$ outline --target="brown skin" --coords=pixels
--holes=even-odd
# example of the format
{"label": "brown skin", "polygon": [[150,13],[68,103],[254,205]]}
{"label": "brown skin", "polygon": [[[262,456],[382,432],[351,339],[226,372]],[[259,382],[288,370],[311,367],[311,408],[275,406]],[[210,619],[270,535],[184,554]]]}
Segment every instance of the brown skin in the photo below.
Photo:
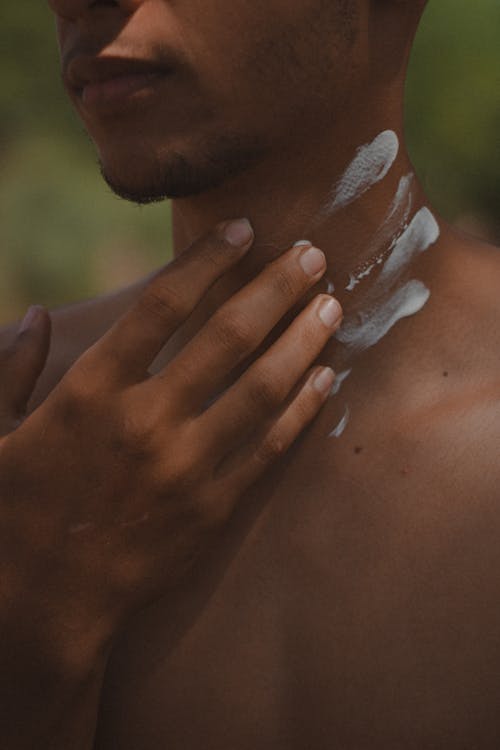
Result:
{"label": "brown skin", "polygon": [[[290,455],[244,499],[250,500],[188,582],[128,623],[114,647],[104,685],[96,747],[103,750],[215,749],[414,750],[487,750],[499,747],[500,653],[498,462],[500,381],[498,309],[499,259],[497,250],[442,227],[441,239],[410,270],[431,289],[431,300],[419,315],[399,323],[379,344],[356,359],[352,375]],[[330,187],[351,159],[356,148],[389,127],[402,138],[402,102],[405,64],[422,3],[388,0],[355,0],[344,5],[350,13],[335,15],[336,4],[312,0],[235,1],[155,0],[91,5],[83,0],[55,0],[63,58],[74,45],[92,43],[103,55],[156,58],[160,41],[180,71],[157,92],[139,94],[118,112],[86,113],[73,95],[99,151],[108,181],[129,195],[184,195],[174,201],[174,236],[177,254],[216,221],[230,215],[251,215],[257,243],[237,272],[215,287],[155,366],[162,367],[233,290],[302,234],[326,251],[329,275],[342,290],[350,271],[367,256],[371,237],[384,218],[400,177],[412,168],[403,148],[386,181],[309,234],[309,226]],[[69,334],[80,326],[82,350],[137,292],[133,288],[114,297],[56,313],[54,350],[35,400],[43,398],[79,348]],[[352,418],[340,441],[325,439],[349,402]],[[237,173],[219,184],[219,166],[231,160]],[[236,135],[242,148],[235,154],[217,135]],[[370,287],[367,281],[343,304],[356,306]],[[332,343],[320,359],[334,364],[341,353]],[[426,200],[416,191],[415,209]]]}
{"label": "brown skin", "polygon": [[[102,696],[97,748],[190,748],[325,749],[491,749],[498,748],[500,613],[498,586],[500,521],[497,459],[500,417],[500,386],[498,314],[499,260],[493,249],[471,240],[456,240],[451,252],[440,251],[440,270],[435,257],[425,260],[435,267],[432,301],[421,315],[401,324],[375,349],[363,356],[338,401],[332,400],[290,456],[248,496],[249,503],[224,533],[220,544],[176,593],[134,619],[115,644]],[[341,416],[345,401],[351,406],[351,421],[341,440],[328,442],[325,437]]]}
{"label": "brown skin", "polygon": [[[230,374],[259,347],[272,328],[325,272],[325,255],[311,247],[291,249],[219,309],[191,343],[154,376],[148,370],[159,351],[199,304],[207,290],[251,248],[253,233],[237,248],[226,240],[227,225],[219,225],[210,237],[202,239],[155,277],[126,314],[72,367],[40,407],[23,419],[27,401],[46,359],[50,338],[50,319],[42,308],[1,355],[0,521],[1,573],[0,620],[3,634],[0,655],[3,676],[1,737],[4,748],[89,747],[95,726],[99,688],[113,637],[129,618],[173,588],[230,517],[238,500],[276,458],[286,451],[325,401],[333,383],[332,370],[315,368],[304,380],[303,376],[341,321],[340,305],[324,294],[307,305],[288,330],[224,393],[220,393]],[[301,355],[296,354],[296,342],[301,341]]]}

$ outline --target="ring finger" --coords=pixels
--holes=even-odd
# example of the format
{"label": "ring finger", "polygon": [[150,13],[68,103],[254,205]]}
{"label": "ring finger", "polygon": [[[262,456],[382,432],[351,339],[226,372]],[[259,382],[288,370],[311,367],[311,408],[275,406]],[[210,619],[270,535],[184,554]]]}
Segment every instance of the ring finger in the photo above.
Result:
{"label": "ring finger", "polygon": [[206,434],[211,435],[218,450],[253,431],[281,407],[293,388],[318,356],[341,322],[342,312],[339,303],[328,295],[318,295],[294,321],[276,343],[249,368],[243,376],[200,417],[206,424]]}

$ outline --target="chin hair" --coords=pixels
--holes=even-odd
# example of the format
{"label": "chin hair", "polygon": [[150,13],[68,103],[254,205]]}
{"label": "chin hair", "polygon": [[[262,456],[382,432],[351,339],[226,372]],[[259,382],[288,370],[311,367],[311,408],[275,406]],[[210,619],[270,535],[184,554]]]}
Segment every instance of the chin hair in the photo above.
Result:
{"label": "chin hair", "polygon": [[208,145],[205,143],[203,156],[199,158],[189,157],[177,151],[168,151],[162,156],[157,156],[144,176],[143,170],[134,170],[133,157],[127,164],[128,173],[120,167],[119,176],[106,167],[101,160],[100,164],[101,174],[106,183],[117,196],[140,205],[145,205],[170,199],[177,199],[199,195],[217,188],[224,184],[227,180],[240,174],[261,160],[268,150],[261,139],[227,135],[219,136]]}

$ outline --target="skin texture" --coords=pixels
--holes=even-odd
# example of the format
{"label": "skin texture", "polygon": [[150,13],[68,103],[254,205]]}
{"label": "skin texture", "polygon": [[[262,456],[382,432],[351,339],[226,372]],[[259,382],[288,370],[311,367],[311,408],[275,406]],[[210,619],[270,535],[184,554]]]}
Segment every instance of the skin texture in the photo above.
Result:
{"label": "skin texture", "polygon": [[[50,319],[44,309],[31,309],[12,345],[0,352],[0,545],[2,549],[0,611],[3,638],[0,652],[3,680],[0,723],[2,743],[10,749],[88,747],[92,739],[103,671],[114,635],[130,617],[173,589],[213,539],[245,492],[291,444],[327,398],[334,379],[332,370],[319,367],[302,377],[340,323],[341,309],[332,298],[322,294],[307,306],[278,341],[222,393],[227,376],[258,347],[285,312],[325,273],[325,255],[311,246],[292,248],[224,304],[191,342],[154,376],[148,370],[157,353],[200,302],[209,287],[249,251],[254,236],[247,222],[225,223],[157,274],[127,313],[75,363],[40,407],[26,417],[26,404],[47,357],[50,339]],[[87,709],[88,721],[82,720],[82,709]],[[182,287],[182,298],[172,290]]]}
{"label": "skin texture", "polygon": [[[130,24],[126,15],[106,6],[94,8],[88,17],[100,15],[100,30],[97,36],[91,22],[77,37],[71,21],[81,9],[76,3],[53,4],[56,10],[66,11],[69,20],[59,24],[63,68],[69,67],[76,54],[96,54],[105,39],[109,57],[133,54],[141,59],[155,58],[174,72],[151,107],[143,101],[133,114],[124,119],[118,114],[122,128],[120,138],[115,138],[117,115],[110,110],[106,118],[73,95],[79,111],[96,143],[106,177],[117,190],[143,200],[152,197],[179,197],[207,191],[262,160],[278,143],[282,144],[289,129],[286,123],[298,119],[311,122],[327,106],[331,111],[330,97],[316,87],[318,73],[331,78],[337,56],[347,50],[347,20],[342,21],[340,35],[338,30],[340,14],[336,4],[315,0],[299,3],[275,2],[270,6],[269,16],[249,1],[226,8],[224,3],[197,0],[177,5],[155,0],[138,7]],[[325,39],[324,25],[335,32],[336,56],[319,58],[311,47],[311,40],[320,45]],[[258,91],[259,116],[255,117],[255,100],[248,98],[248,91]],[[276,101],[275,86],[278,79],[285,95]],[[137,157],[132,167],[126,162],[130,147]],[[345,96],[344,84],[333,96],[338,100]],[[143,104],[154,116],[145,123]],[[137,130],[139,124],[144,137],[138,145]],[[275,32],[276,24],[280,24],[280,35]],[[310,29],[307,38],[302,28]]]}
{"label": "skin texture", "polygon": [[[499,256],[494,248],[457,234],[440,221],[440,239],[407,270],[432,292],[421,313],[400,322],[375,346],[355,357],[352,373],[298,445],[245,499],[251,501],[234,519],[211,554],[175,592],[130,620],[116,639],[104,683],[96,745],[101,750],[231,748],[355,750],[497,748],[500,742],[498,661],[500,648],[498,469],[500,369],[498,319]],[[180,73],[163,93],[142,93],[119,111],[84,112],[75,92],[71,94],[95,142],[108,180],[129,196],[180,195],[174,202],[174,236],[177,254],[215,222],[231,215],[249,215],[256,230],[256,246],[236,272],[217,285],[155,364],[161,368],[233,290],[297,239],[306,236],[326,252],[329,272],[347,315],[370,293],[370,279],[345,292],[351,272],[370,256],[370,242],[387,212],[402,176],[412,171],[403,145],[388,177],[356,201],[311,230],[321,205],[360,147],[390,127],[403,143],[402,107],[405,64],[423,3],[363,0],[336,6],[308,0],[169,2],[162,0],[90,4],[81,0],[51,0],[57,14],[63,60],[77,44],[92,44],[102,54],[154,57],[161,41]],[[54,347],[32,403],[40,402],[75,356],[105,329],[138,292],[139,284],[114,296],[54,313]],[[339,440],[326,438],[342,417],[348,401],[351,420]],[[319,359],[337,366],[342,349],[332,341]],[[415,180],[414,209],[427,204]],[[221,183],[220,170],[229,161],[235,172]]]}

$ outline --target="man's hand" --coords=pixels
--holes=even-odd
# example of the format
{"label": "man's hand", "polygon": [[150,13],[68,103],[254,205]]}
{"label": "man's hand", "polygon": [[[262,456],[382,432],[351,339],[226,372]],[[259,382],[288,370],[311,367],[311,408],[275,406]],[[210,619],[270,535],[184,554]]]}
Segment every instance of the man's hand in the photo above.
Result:
{"label": "man's hand", "polygon": [[190,567],[217,529],[230,517],[239,498],[290,445],[317,413],[329,394],[334,375],[327,367],[308,370],[338,326],[342,315],[338,303],[325,295],[318,295],[297,317],[281,337],[224,392],[232,372],[258,348],[281,319],[323,275],[326,263],[321,252],[306,246],[292,248],[222,306],[193,339],[162,371],[152,377],[147,371],[163,346],[193,311],[215,281],[232,268],[252,245],[252,233],[237,247],[226,237],[227,225],[220,225],[157,275],[135,304],[98,343],[83,355],[34,414],[22,421],[23,410],[46,356],[50,333],[46,314],[38,310],[35,326],[22,333],[10,352],[5,353],[2,392],[3,436],[0,441],[0,569],[4,585],[0,600],[0,617],[14,634],[16,621],[36,624],[37,638],[54,649],[53,657],[75,671],[84,670],[127,617],[164,594]]}
{"label": "man's hand", "polygon": [[[230,516],[239,497],[292,442],[317,413],[330,388],[333,376],[329,370],[318,381],[317,369],[296,387],[338,325],[341,310],[333,299],[322,294],[305,308],[279,340],[215,401],[229,374],[262,343],[271,330],[325,271],[321,252],[298,246],[282,256],[220,308],[185,349],[158,374],[150,377],[148,369],[166,342],[191,313],[214,282],[231,268],[251,245],[252,237],[239,249],[226,240],[220,226],[156,276],[131,310],[73,366],[43,405],[0,443],[1,550],[11,549],[9,563],[23,580],[25,596],[50,595],[58,611],[76,596],[90,618],[110,620],[111,627],[160,595],[192,564],[213,531]],[[31,376],[14,378],[20,389],[12,389],[13,418],[18,418],[47,344],[39,336],[38,365],[31,365]],[[311,275],[305,272],[300,260],[308,253],[316,253],[318,264]],[[327,324],[321,319],[326,310],[333,315]]]}

